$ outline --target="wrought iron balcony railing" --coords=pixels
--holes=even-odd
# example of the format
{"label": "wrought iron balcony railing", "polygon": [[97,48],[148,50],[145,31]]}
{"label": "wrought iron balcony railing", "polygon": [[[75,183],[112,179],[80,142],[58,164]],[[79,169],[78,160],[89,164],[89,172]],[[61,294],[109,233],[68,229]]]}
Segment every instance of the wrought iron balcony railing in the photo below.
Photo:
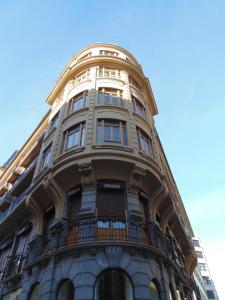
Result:
{"label": "wrought iron balcony railing", "polygon": [[4,265],[2,261],[2,264],[0,268],[0,279],[3,280],[8,277],[15,274],[20,274],[22,273],[22,269],[24,265],[26,256],[24,253],[20,253],[13,256],[8,256]]}

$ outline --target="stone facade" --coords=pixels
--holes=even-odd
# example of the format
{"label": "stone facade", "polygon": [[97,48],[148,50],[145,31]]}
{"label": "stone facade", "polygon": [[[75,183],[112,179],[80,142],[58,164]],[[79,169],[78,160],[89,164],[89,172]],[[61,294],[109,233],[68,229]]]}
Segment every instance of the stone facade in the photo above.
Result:
{"label": "stone facade", "polygon": [[[51,108],[26,143],[6,169],[1,169],[0,184],[0,204],[1,274],[0,291],[1,299],[62,299],[59,290],[62,283],[69,282],[74,289],[73,297],[77,300],[105,299],[96,291],[101,289],[100,278],[104,278],[104,271],[115,272],[120,281],[125,280],[128,291],[124,291],[127,300],[168,299],[190,299],[195,286],[192,275],[196,264],[196,258],[191,239],[193,232],[187,216],[156,131],[153,116],[158,112],[149,81],[144,75],[141,67],[133,56],[123,48],[107,44],[94,44],[82,50],[72,58],[60,76],[47,101]],[[14,172],[19,166],[22,174]],[[106,198],[110,199],[108,205],[103,203]]]}

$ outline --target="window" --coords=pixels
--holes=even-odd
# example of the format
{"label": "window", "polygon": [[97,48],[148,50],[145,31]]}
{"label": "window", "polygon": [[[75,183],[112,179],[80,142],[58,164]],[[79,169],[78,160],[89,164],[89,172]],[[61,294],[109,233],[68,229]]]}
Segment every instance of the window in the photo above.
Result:
{"label": "window", "polygon": [[58,124],[59,113],[58,113],[52,118],[51,123],[51,129],[56,128]]}
{"label": "window", "polygon": [[204,283],[210,285],[211,283],[211,281],[209,277],[208,276],[204,276],[202,277],[204,282]]}
{"label": "window", "polygon": [[76,76],[75,80],[75,84],[77,84],[87,79],[89,79],[90,75],[90,71],[89,69],[81,73],[77,76]]}
{"label": "window", "polygon": [[196,254],[198,258],[203,258],[203,255],[201,251],[196,251]]}
{"label": "window", "polygon": [[68,280],[64,280],[60,285],[57,295],[57,300],[74,300],[74,288],[73,284],[70,280],[66,279]]}
{"label": "window", "polygon": [[40,294],[40,284],[38,283],[32,288],[29,298],[29,300],[39,300],[41,295]]}
{"label": "window", "polygon": [[160,293],[158,288],[154,281],[151,281],[149,286],[150,290],[151,300],[160,300]]}
{"label": "window", "polygon": [[65,132],[65,141],[64,150],[67,150],[72,148],[75,147],[83,146],[84,145],[85,131],[85,124],[84,122],[77,125],[76,126],[69,129]]}
{"label": "window", "polygon": [[133,108],[135,113],[139,114],[141,116],[146,119],[145,107],[142,104],[136,97],[132,96]]}
{"label": "window", "polygon": [[129,75],[129,83],[139,90],[140,91],[141,91],[141,87],[133,77]]}
{"label": "window", "polygon": [[133,290],[132,285],[129,279],[126,274],[122,271],[117,269],[108,269],[103,272],[99,277],[96,283],[95,292],[95,300],[133,300]]}
{"label": "window", "polygon": [[98,100],[98,104],[101,105],[115,105],[119,106],[124,107],[124,102],[122,98],[122,92],[121,90],[117,90],[105,88],[101,88],[100,90],[99,88]]}
{"label": "window", "polygon": [[44,168],[48,166],[50,161],[51,153],[51,145],[49,146],[44,150],[43,154],[42,163],[42,167]]}
{"label": "window", "polygon": [[121,70],[109,68],[104,67],[100,67],[98,71],[98,77],[105,77],[116,78],[120,79],[121,77]]}
{"label": "window", "polygon": [[49,232],[50,226],[52,223],[55,217],[55,209],[53,204],[52,204],[47,208],[46,209],[44,213],[44,221],[43,230],[43,234],[47,234]]}
{"label": "window", "polygon": [[100,50],[99,53],[101,55],[118,56],[118,53],[113,51],[105,50]]}
{"label": "window", "polygon": [[200,263],[198,264],[201,271],[207,271],[206,264],[202,263]]}
{"label": "window", "polygon": [[145,153],[146,154],[152,156],[153,152],[152,151],[151,141],[147,134],[144,133],[141,129],[137,128],[138,139],[139,143],[139,149]]}
{"label": "window", "polygon": [[97,125],[97,142],[98,144],[103,143],[113,143],[127,145],[127,144],[126,123],[122,121],[107,119],[103,120],[102,118],[102,120],[98,120]]}
{"label": "window", "polygon": [[86,107],[87,103],[87,91],[85,91],[77,95],[70,100],[70,113],[74,112],[85,107]]}
{"label": "window", "polygon": [[207,295],[208,299],[215,299],[215,296],[213,291],[211,290],[206,290]]}
{"label": "window", "polygon": [[194,240],[193,238],[193,243],[195,247],[200,247],[200,245],[199,240]]}

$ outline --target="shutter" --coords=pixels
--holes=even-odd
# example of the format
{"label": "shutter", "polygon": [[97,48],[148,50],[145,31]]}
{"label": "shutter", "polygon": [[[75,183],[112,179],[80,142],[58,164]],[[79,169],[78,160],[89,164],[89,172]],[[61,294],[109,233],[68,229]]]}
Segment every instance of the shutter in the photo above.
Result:
{"label": "shutter", "polygon": [[78,220],[79,216],[79,214],[81,207],[81,193],[77,194],[75,194],[69,197],[69,212],[68,217],[70,222],[73,221]]}
{"label": "shutter", "polygon": [[98,216],[103,217],[115,217],[119,216],[120,217],[125,217],[125,213],[124,192],[122,190],[118,191],[107,189],[109,190],[103,189],[99,189],[101,190],[98,190],[97,202]]}

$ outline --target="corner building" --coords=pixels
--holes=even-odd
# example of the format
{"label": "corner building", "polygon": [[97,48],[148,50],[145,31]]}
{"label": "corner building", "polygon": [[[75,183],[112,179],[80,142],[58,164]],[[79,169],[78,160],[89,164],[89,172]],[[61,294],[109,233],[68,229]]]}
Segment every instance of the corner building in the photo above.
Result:
{"label": "corner building", "polygon": [[0,235],[1,241],[0,256],[0,291],[1,299],[94,300],[177,300],[192,299],[193,291],[200,300],[192,275],[196,264],[196,257],[192,242],[193,232],[167,161],[154,125],[153,116],[157,114],[157,108],[150,84],[137,61],[127,50],[115,45],[99,43],[85,48],[72,58],[58,79],[47,100],[51,108],[21,149],[1,168],[0,187]]}

